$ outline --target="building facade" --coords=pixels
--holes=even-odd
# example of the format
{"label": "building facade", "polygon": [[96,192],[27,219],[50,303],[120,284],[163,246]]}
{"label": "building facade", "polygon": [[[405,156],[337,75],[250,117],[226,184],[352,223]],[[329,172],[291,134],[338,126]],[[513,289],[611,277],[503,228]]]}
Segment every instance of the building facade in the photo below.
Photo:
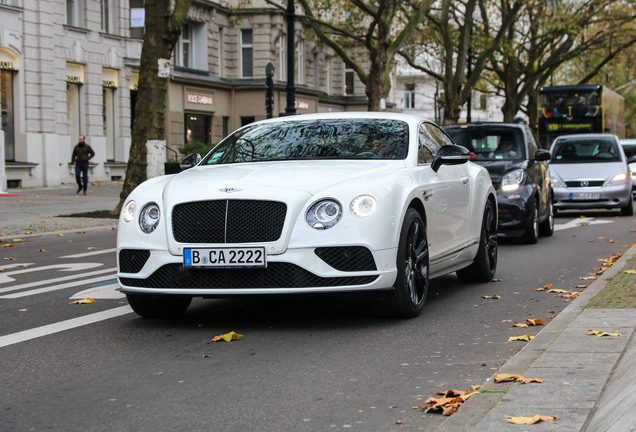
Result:
{"label": "building facade", "polygon": [[[131,140],[131,125],[134,118],[144,19],[143,0],[0,0],[0,107],[2,115],[0,129],[0,189],[55,186],[75,181],[69,167],[71,152],[81,133],[97,153],[91,164],[90,180],[106,181],[124,178]],[[222,2],[194,0],[172,58],[166,116],[166,146],[158,150],[162,160],[181,158],[178,148],[189,141],[214,144],[240,126],[266,117],[265,100],[265,68],[269,62],[274,66],[274,117],[285,111],[286,101],[287,38],[285,12],[254,0],[250,6],[237,7],[238,1]],[[366,110],[364,87],[336,56],[314,44],[307,32],[297,21],[294,51],[297,113]]]}

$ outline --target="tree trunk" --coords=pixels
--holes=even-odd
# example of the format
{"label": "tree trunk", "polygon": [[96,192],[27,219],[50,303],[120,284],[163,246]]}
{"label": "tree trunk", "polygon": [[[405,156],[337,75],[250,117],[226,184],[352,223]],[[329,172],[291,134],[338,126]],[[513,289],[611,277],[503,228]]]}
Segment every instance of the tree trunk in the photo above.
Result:
{"label": "tree trunk", "polygon": [[158,77],[159,67],[157,62],[161,59],[170,59],[172,52],[181,32],[182,27],[187,17],[187,13],[191,0],[176,0],[174,9],[171,8],[171,0],[154,0],[145,2],[145,32],[141,55],[137,101],[135,108],[135,118],[132,128],[132,137],[125,179],[118,204],[111,212],[118,215],[127,197],[136,187],[147,179],[147,150],[146,143],[150,140],[165,140],[165,118],[168,77]]}

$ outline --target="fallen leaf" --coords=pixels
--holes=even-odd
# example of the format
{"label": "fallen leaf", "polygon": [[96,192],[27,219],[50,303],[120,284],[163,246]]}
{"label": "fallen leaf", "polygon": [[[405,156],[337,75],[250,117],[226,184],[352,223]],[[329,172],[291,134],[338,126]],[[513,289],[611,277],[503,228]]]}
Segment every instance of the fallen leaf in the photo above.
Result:
{"label": "fallen leaf", "polygon": [[49,250],[45,249],[37,249],[39,250],[35,250],[35,252],[46,252]]}
{"label": "fallen leaf", "polygon": [[90,250],[94,250],[98,248],[94,247],[88,247],[85,249]]}
{"label": "fallen leaf", "polygon": [[491,279],[491,282],[502,282],[502,280],[498,278],[495,278]]}
{"label": "fallen leaf", "polygon": [[85,231],[76,231],[77,234],[84,234],[87,232]]}
{"label": "fallen leaf", "polygon": [[93,299],[91,298],[86,298],[84,299],[78,300],[68,303],[69,304],[90,304],[95,303],[97,302]]}
{"label": "fallen leaf", "polygon": [[500,299],[501,297],[499,295],[495,294],[491,296],[483,296],[484,299]]}
{"label": "fallen leaf", "polygon": [[561,289],[550,289],[546,292],[557,293],[561,293],[559,294],[565,293],[569,292],[568,291]]}
{"label": "fallen leaf", "polygon": [[528,324],[522,323],[517,323],[513,324],[513,327],[517,327],[524,328],[528,327]]}
{"label": "fallen leaf", "polygon": [[19,309],[19,312],[24,312],[28,311],[28,309]]}
{"label": "fallen leaf", "polygon": [[111,228],[108,229],[110,230],[116,230],[116,228],[115,227],[111,227]]}
{"label": "fallen leaf", "polygon": [[230,332],[225,334],[217,336],[212,339],[213,342],[215,342],[223,340],[227,342],[229,342],[232,340],[237,340],[242,337],[244,336],[236,333],[233,331]]}
{"label": "fallen leaf", "polygon": [[62,233],[58,233],[55,235],[59,237],[64,236]]}
{"label": "fallen leaf", "polygon": [[542,319],[526,319],[526,323],[529,325],[535,326],[538,325],[542,325],[546,323]]}
{"label": "fallen leaf", "polygon": [[527,384],[535,382],[538,383],[543,383],[544,381],[543,379],[537,378],[530,378],[520,377],[517,381],[523,384]]}
{"label": "fallen leaf", "polygon": [[505,419],[510,422],[515,424],[528,425],[535,424],[539,422],[544,421],[555,422],[559,420],[559,417],[553,416],[546,416],[536,415],[533,417],[509,417]]}
{"label": "fallen leaf", "polygon": [[565,294],[561,294],[560,296],[566,299],[574,299],[578,297],[582,292],[583,291],[572,291],[574,292],[569,292]]}
{"label": "fallen leaf", "polygon": [[512,320],[507,319],[500,321],[503,323],[507,323],[512,322]]}
{"label": "fallen leaf", "polygon": [[2,247],[15,247],[15,245],[11,243],[7,243],[2,245],[4,246]]}
{"label": "fallen leaf", "polygon": [[536,291],[544,291],[550,289],[552,286],[552,284],[547,284],[542,287],[534,289]]}
{"label": "fallen leaf", "polygon": [[617,243],[617,241],[615,240],[608,240],[609,243]]}
{"label": "fallen leaf", "polygon": [[598,276],[596,275],[592,275],[590,276],[580,277],[581,280],[597,280],[598,278]]}
{"label": "fallen leaf", "polygon": [[524,335],[518,336],[513,336],[508,338],[508,341],[524,341],[528,342],[532,340],[535,337],[528,334]]}
{"label": "fallen leaf", "polygon": [[6,257],[2,259],[6,260],[10,260],[12,261],[17,259],[13,257]]}
{"label": "fallen leaf", "polygon": [[584,289],[588,287],[588,285],[584,284],[580,285],[576,285],[575,288]]}
{"label": "fallen leaf", "polygon": [[618,331],[614,332],[606,332],[598,330],[589,330],[587,334],[590,335],[596,335],[597,337],[606,336],[610,336],[617,337],[621,335]]}
{"label": "fallen leaf", "polygon": [[494,378],[494,382],[497,383],[515,381],[519,382],[523,384],[528,384],[534,382],[539,383],[543,383],[543,380],[539,378],[527,378],[520,375],[510,374],[497,374]]}
{"label": "fallen leaf", "polygon": [[625,270],[624,273],[629,274],[636,274],[636,270]]}
{"label": "fallen leaf", "polygon": [[400,425],[404,423],[403,420],[395,420],[394,423]]}
{"label": "fallen leaf", "polygon": [[17,238],[12,240],[14,242],[24,242],[25,240],[21,238]]}
{"label": "fallen leaf", "polygon": [[30,235],[34,233],[31,231],[27,231],[29,232],[24,232],[25,235]]}

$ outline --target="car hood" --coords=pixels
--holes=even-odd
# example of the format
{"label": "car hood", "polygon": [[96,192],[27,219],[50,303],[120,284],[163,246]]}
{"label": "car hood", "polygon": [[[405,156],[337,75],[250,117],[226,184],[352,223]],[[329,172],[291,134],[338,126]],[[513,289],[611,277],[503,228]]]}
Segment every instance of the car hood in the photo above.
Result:
{"label": "car hood", "polygon": [[524,161],[473,161],[487,169],[490,175],[491,179],[493,183],[499,183],[503,175],[513,170],[518,169],[525,169],[528,162]]}
{"label": "car hood", "polygon": [[560,164],[550,164],[549,168],[551,175],[555,175],[565,181],[580,179],[602,179],[604,180],[622,172],[626,173],[626,165],[622,162],[610,162],[604,163],[599,163]]}
{"label": "car hood", "polygon": [[266,162],[203,166],[195,167],[174,176],[166,186],[165,193],[171,196],[179,196],[179,201],[201,198],[202,191],[206,191],[204,195],[221,194],[225,196],[227,192],[240,191],[245,189],[258,190],[284,190],[309,193],[311,195],[335,185],[351,180],[368,176],[375,176],[401,168],[405,166],[404,161],[342,161],[326,160],[324,161],[300,161]]}

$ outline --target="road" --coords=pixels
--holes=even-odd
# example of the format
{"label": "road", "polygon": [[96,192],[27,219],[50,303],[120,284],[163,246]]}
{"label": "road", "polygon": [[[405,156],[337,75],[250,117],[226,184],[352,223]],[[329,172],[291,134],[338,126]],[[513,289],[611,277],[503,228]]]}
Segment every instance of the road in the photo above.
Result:
{"label": "road", "polygon": [[[0,265],[0,391],[2,431],[52,430],[56,431],[428,431],[443,422],[441,416],[416,409],[437,392],[449,389],[467,390],[484,381],[523,346],[523,342],[508,342],[508,337],[540,332],[541,327],[513,328],[512,323],[536,317],[547,321],[567,306],[568,301],[556,294],[533,290],[548,284],[571,292],[602,265],[599,260],[624,251],[630,242],[636,243],[635,219],[604,212],[588,212],[584,220],[576,213],[564,212],[557,217],[557,230],[552,238],[541,238],[536,246],[501,240],[496,283],[466,285],[451,275],[434,281],[423,315],[413,320],[378,319],[369,315],[364,304],[357,299],[314,296],[210,300],[196,299],[184,317],[167,321],[144,320],[132,313],[115,285],[115,231],[104,229],[24,238],[2,238],[4,244]],[[212,337],[232,331],[245,335],[234,342],[211,342]],[[95,298],[95,304],[73,304],[74,299]],[[482,298],[498,294],[500,299]]]}

